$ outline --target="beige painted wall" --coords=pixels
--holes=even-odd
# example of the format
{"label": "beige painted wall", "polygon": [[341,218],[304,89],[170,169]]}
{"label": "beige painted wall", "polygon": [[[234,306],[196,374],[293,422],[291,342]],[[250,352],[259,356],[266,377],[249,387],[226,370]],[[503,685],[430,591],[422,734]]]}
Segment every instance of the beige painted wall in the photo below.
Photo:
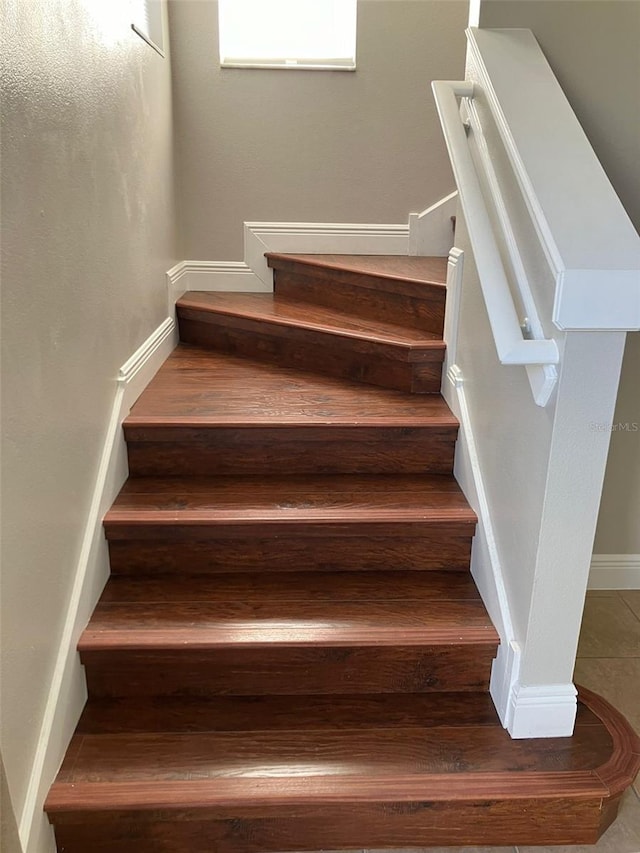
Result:
{"label": "beige painted wall", "polygon": [[248,221],[406,222],[409,212],[419,212],[455,188],[429,87],[431,79],[460,78],[463,74],[468,0],[360,0],[358,7],[357,69],[355,73],[269,70],[219,69],[217,58],[217,3],[212,0],[171,0],[170,9],[182,256],[194,260],[233,260],[242,259],[242,222]]}
{"label": "beige painted wall", "polygon": [[15,816],[8,789],[2,756],[0,754],[0,850],[3,853],[20,853],[20,845]]}
{"label": "beige painted wall", "polygon": [[[479,24],[483,27],[525,27],[532,30],[569,99],[612,183],[636,227],[640,232],[640,2],[636,0],[482,0]],[[594,551],[606,554],[640,554],[640,429],[636,432],[614,431],[612,439]],[[631,333],[628,337],[615,421],[619,424],[640,424],[640,333]]]}
{"label": "beige painted wall", "polygon": [[4,0],[2,7],[2,205],[3,211],[2,328],[3,374],[2,748],[9,789],[19,821],[75,569],[107,420],[114,397],[117,370],[166,316],[165,270],[176,261],[172,172],[171,96],[169,63],[131,31],[129,0]]}

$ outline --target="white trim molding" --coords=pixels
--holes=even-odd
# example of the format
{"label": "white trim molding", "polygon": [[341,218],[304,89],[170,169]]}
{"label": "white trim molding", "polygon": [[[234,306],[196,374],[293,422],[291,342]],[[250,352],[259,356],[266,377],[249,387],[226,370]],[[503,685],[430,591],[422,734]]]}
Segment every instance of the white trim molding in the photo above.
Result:
{"label": "white trim molding", "polygon": [[421,256],[444,256],[448,255],[453,243],[453,223],[452,218],[455,216],[459,192],[455,191],[420,213],[409,215],[409,254]]}
{"label": "white trim molding", "polygon": [[[500,636],[500,646],[492,667],[490,692],[503,726],[510,730],[510,711],[512,690],[519,677],[520,649],[515,637],[508,598],[503,578],[503,572],[492,521],[489,501],[485,486],[464,387],[464,378],[459,367],[455,363],[448,368],[443,381],[442,394],[460,423],[454,466],[454,474],[468,501],[478,516],[478,522],[471,553],[471,572],[490,616]],[[461,252],[455,261],[462,258]]]}
{"label": "white trim molding", "polygon": [[45,849],[55,850],[51,828],[43,811],[43,804],[50,786],[57,772],[87,697],[85,678],[76,649],[78,640],[97,602],[109,574],[107,547],[102,528],[102,520],[128,475],[126,447],[121,425],[132,405],[177,344],[177,331],[174,319],[168,316],[121,368],[118,373],[115,394],[83,534],[82,543],[42,723],[23,810],[19,820],[19,836],[24,853],[41,853]]}
{"label": "white trim molding", "polygon": [[595,554],[592,556],[588,588],[593,590],[640,589],[640,554]]}
{"label": "white trim molding", "polygon": [[448,254],[446,285],[446,305],[443,336],[446,346],[443,368],[443,376],[447,375],[449,368],[455,366],[456,358],[462,285],[464,266],[464,252],[456,247],[452,247]]}
{"label": "white trim molding", "polygon": [[273,273],[266,263],[265,252],[325,254],[399,255],[416,254],[446,256],[453,243],[451,217],[455,212],[457,193],[452,193],[419,214],[410,214],[408,224],[244,222],[244,261],[206,261],[184,260],[167,271],[168,299],[168,312],[171,317],[176,302],[184,292],[189,290],[212,291],[273,292]]}
{"label": "white trim molding", "polygon": [[194,261],[186,260],[179,263],[166,272],[169,302],[168,307],[170,317],[173,313],[175,304],[185,291],[209,291],[264,292],[273,289],[264,284],[246,263],[242,261]]}
{"label": "white trim molding", "polygon": [[471,554],[471,572],[490,616],[500,636],[500,645],[491,672],[490,693],[502,724],[514,738],[549,737],[568,736],[572,733],[577,708],[576,691],[572,683],[524,686],[520,683],[521,645],[515,634],[504,577],[502,562],[496,539],[490,504],[483,477],[470,413],[465,392],[463,375],[458,365],[454,364],[448,368],[443,385],[443,395],[460,423],[459,437],[456,448],[454,474],[466,497],[478,516],[478,523]]}
{"label": "white trim molding", "polygon": [[376,254],[407,255],[409,251],[409,224],[376,224],[244,222],[244,249],[245,263],[266,286],[268,290],[273,290],[273,274],[264,256],[267,252],[307,253],[314,254]]}
{"label": "white trim molding", "polygon": [[512,737],[517,739],[547,737],[568,737],[573,731],[577,707],[577,691],[573,683],[526,686],[517,683],[512,686],[509,705],[507,726]]}

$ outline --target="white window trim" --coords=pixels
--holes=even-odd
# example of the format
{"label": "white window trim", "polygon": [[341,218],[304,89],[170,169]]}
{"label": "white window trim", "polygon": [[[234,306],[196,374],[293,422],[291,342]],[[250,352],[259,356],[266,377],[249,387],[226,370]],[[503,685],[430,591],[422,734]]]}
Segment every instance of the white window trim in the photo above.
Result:
{"label": "white window trim", "polygon": [[[134,19],[131,25],[132,30],[161,56],[165,58],[164,42],[165,36],[164,31],[165,23],[165,6],[166,0],[139,0],[133,13]],[[152,27],[155,20],[156,26]]]}

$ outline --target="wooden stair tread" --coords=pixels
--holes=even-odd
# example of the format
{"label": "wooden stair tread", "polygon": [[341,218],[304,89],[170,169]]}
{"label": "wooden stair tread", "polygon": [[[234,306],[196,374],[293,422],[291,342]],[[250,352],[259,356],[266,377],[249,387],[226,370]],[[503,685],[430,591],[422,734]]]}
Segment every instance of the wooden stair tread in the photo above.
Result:
{"label": "wooden stair tread", "polygon": [[406,360],[417,361],[426,358],[433,359],[432,352],[441,353],[444,349],[442,338],[437,334],[378,320],[365,318],[333,308],[301,302],[271,293],[241,293],[188,291],[179,299],[176,306],[179,314],[187,317],[213,315],[222,315],[231,323],[235,318],[254,322],[260,331],[269,326],[280,326],[292,333],[298,330],[308,330],[358,339],[371,344],[388,344],[403,350]]}
{"label": "wooden stair tread", "polygon": [[149,734],[83,735],[70,768],[62,768],[59,781],[77,783],[99,781],[185,782],[195,779],[257,779],[302,779],[316,777],[384,777],[465,773],[571,772],[591,770],[605,763],[611,753],[611,738],[603,727],[578,728],[571,743],[561,737],[543,742],[512,741],[499,724],[489,727],[457,726],[390,728],[362,728],[333,732],[325,730],[297,730],[277,732],[153,733]]}
{"label": "wooden stair tread", "polygon": [[[388,726],[372,723],[366,710],[361,720],[354,697],[331,697],[351,710],[347,727],[328,726],[326,717],[335,714],[326,701],[310,696],[310,721],[288,719],[290,728],[228,728],[222,731],[76,734],[47,802],[48,812],[102,808],[99,798],[107,796],[108,807],[135,810],[167,807],[200,808],[260,803],[267,805],[327,803],[344,801],[405,801],[480,800],[499,797],[507,798],[608,796],[616,791],[626,774],[638,769],[639,756],[629,756],[621,763],[622,749],[637,746],[615,710],[586,690],[582,692],[575,732],[571,738],[512,740],[496,718],[469,723],[463,696],[449,697],[449,717],[445,724],[425,725],[404,719],[402,725]],[[397,708],[397,696],[373,699],[383,718],[385,704]],[[324,704],[319,726],[314,720],[314,704]],[[410,696],[406,700],[429,702],[429,698]],[[471,706],[478,707],[478,697],[470,696]],[[246,697],[243,704],[252,705],[256,699]],[[293,697],[280,697],[281,704]]]}
{"label": "wooden stair tread", "polygon": [[239,524],[257,521],[265,524],[318,523],[406,522],[475,524],[477,519],[454,478],[446,475],[317,475],[284,477],[158,478],[129,478],[105,518],[107,529],[122,524],[148,521],[158,524]]}
{"label": "wooden stair tread", "polygon": [[[144,595],[145,581],[121,580],[110,581],[79,643],[80,651],[108,648],[192,648],[319,645],[326,646],[373,645],[427,645],[481,643],[496,644],[498,638],[479,596],[443,596],[442,579],[426,574],[415,581],[415,593],[407,582],[395,584],[392,574],[372,573],[355,579],[333,572],[327,576],[303,574],[280,576],[269,584],[267,576],[235,578],[218,577],[216,595],[210,596],[213,585],[209,579],[200,577],[155,579],[155,594],[148,599]],[[332,596],[317,598],[317,588],[333,584]],[[278,596],[268,595],[279,579],[284,585]],[[289,581],[297,594],[286,595]],[[251,588],[254,579],[254,590],[245,598],[242,591]]]}
{"label": "wooden stair tread", "polygon": [[307,254],[279,253],[273,252],[266,255],[270,266],[280,263],[290,262],[329,271],[345,271],[364,274],[386,279],[421,284],[427,283],[446,286],[447,257],[392,255]]}
{"label": "wooden stair tread", "polygon": [[415,395],[277,366],[180,344],[166,361],[133,407],[124,428],[178,423],[193,426],[221,425],[239,427],[261,426],[275,428],[282,425],[383,426],[430,426],[436,428],[457,428],[457,421],[440,395]]}

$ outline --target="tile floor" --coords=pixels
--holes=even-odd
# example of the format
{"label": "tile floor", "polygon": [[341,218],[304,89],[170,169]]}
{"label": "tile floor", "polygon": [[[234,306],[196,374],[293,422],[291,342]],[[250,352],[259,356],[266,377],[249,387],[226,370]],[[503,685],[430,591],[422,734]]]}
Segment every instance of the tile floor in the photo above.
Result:
{"label": "tile floor", "polygon": [[[589,591],[587,598],[575,672],[576,682],[594,690],[609,700],[625,715],[636,730],[640,733],[640,590],[627,591]],[[594,846],[522,846],[516,847],[412,848],[404,853],[640,853],[640,774],[633,788],[626,793],[616,821]],[[387,853],[380,850],[367,850],[360,853]]]}

